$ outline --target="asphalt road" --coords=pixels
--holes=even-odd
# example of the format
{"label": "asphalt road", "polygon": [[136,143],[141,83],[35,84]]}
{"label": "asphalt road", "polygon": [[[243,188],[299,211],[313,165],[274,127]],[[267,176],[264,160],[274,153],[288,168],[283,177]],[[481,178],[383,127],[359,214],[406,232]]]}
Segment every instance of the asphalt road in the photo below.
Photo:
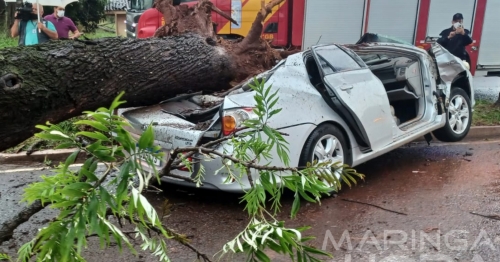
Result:
{"label": "asphalt road", "polygon": [[[429,147],[421,144],[412,144],[394,151],[358,167],[359,172],[366,174],[366,180],[351,189],[345,188],[335,197],[324,199],[321,205],[303,203],[297,219],[288,219],[292,201],[290,195],[285,198],[280,219],[286,220],[289,226],[311,225],[313,228],[305,233],[316,237],[313,244],[333,253],[335,257],[326,261],[359,262],[453,261],[495,262],[500,261],[500,223],[494,215],[500,215],[500,141],[481,141],[476,142],[449,144],[433,144]],[[159,210],[166,199],[173,205],[169,214],[165,216],[164,223],[189,237],[192,245],[211,255],[219,251],[224,243],[229,240],[245,227],[248,219],[239,200],[240,195],[164,186],[164,193],[147,195]],[[7,172],[4,170],[18,167],[2,167],[0,174],[0,202],[1,208],[0,222],[22,206],[18,203],[20,194],[25,186],[47,171],[27,171]],[[121,254],[114,248],[100,252],[97,242],[91,240],[85,256],[90,261],[158,261],[147,252],[141,252],[139,257],[133,257],[128,251]],[[14,239],[0,246],[0,252],[15,253],[21,242],[32,236],[50,217],[50,210],[45,210],[16,231]],[[196,257],[192,252],[177,244],[169,242],[172,261],[195,261]],[[289,259],[269,252],[273,261],[289,261]],[[242,257],[236,256],[222,261],[242,261]],[[349,202],[344,199],[358,201],[362,203]]]}

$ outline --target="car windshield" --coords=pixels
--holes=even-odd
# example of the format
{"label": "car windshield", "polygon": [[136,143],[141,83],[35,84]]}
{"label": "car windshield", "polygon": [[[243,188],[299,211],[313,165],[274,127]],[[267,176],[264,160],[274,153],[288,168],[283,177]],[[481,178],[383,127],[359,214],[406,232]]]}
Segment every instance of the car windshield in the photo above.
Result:
{"label": "car windshield", "polygon": [[141,10],[145,10],[151,8],[153,8],[152,7],[154,0],[131,0],[129,5],[130,9]]}

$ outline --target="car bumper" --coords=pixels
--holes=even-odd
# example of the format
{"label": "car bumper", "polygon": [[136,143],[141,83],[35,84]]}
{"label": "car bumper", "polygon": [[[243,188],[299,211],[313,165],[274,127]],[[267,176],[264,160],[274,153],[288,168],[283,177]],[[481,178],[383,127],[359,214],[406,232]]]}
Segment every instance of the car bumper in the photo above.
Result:
{"label": "car bumper", "polygon": [[[195,155],[193,159],[203,159],[192,166],[192,173],[188,171],[174,170],[171,173],[178,176],[188,177],[193,179],[200,175],[202,184],[199,188],[235,193],[242,193],[252,188],[251,187],[246,173],[242,173],[233,165],[225,167],[221,157],[217,157],[214,159],[208,159],[202,155]],[[160,179],[166,183],[190,187],[198,187],[195,183],[172,177],[165,176]],[[223,144],[213,149],[219,152],[225,152],[227,153],[231,151],[227,144]],[[257,171],[252,170],[252,178],[255,182],[258,176]],[[200,173],[200,167],[203,167],[203,173]]]}

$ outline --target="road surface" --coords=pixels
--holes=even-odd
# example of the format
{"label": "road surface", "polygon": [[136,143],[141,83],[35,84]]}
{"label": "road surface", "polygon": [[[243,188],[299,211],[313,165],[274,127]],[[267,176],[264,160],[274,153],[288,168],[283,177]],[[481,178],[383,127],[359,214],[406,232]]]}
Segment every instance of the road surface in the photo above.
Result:
{"label": "road surface", "polygon": [[[495,262],[500,261],[500,223],[494,215],[500,215],[500,141],[479,141],[453,144],[433,144],[429,147],[421,144],[411,144],[357,167],[359,172],[366,174],[366,180],[351,189],[345,188],[335,197],[324,199],[321,205],[303,203],[297,219],[289,220],[289,211],[293,200],[289,195],[285,198],[280,219],[286,220],[289,226],[311,225],[313,228],[305,233],[316,237],[313,244],[334,254],[334,258],[326,261],[358,262],[455,261]],[[149,194],[149,198],[159,210],[167,198],[173,206],[163,222],[190,237],[192,245],[209,254],[214,254],[220,250],[223,244],[245,227],[248,217],[239,201],[240,195],[165,186],[163,194]],[[14,167],[4,167],[0,177],[0,204],[2,208],[0,221],[20,207],[18,200],[24,184],[35,180],[43,171],[5,171]],[[99,252],[98,243],[92,240],[85,255],[89,261],[158,261],[147,252],[141,252],[139,257],[133,257],[128,251],[121,254],[114,249]],[[0,246],[0,251],[14,253],[21,242],[31,236],[48,218],[48,210],[17,230],[14,239]],[[194,261],[196,256],[185,248],[169,241],[171,261]],[[269,252],[273,262],[291,260]],[[236,256],[221,261],[242,261],[242,257]],[[357,203],[345,201],[346,199],[361,202]]]}

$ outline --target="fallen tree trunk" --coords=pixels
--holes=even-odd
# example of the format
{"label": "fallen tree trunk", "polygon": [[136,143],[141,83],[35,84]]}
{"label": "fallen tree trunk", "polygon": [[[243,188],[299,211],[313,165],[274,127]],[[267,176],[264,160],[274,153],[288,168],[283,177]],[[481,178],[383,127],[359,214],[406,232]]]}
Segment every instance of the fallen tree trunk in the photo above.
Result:
{"label": "fallen tree trunk", "polygon": [[193,91],[221,91],[232,87],[231,83],[238,82],[271,68],[286,55],[271,48],[267,42],[260,38],[265,18],[270,14],[272,9],[285,0],[272,0],[259,11],[247,37],[238,43],[217,39],[211,19],[211,12],[214,11],[231,20],[230,16],[223,13],[208,0],[200,0],[194,7],[174,6],[171,0],[157,0],[154,5],[165,16],[166,24],[157,30],[156,35],[161,38],[137,39],[109,38],[93,41],[57,41],[40,45],[4,49],[0,50],[0,121],[0,151],[13,147],[34,134],[36,124],[42,124],[48,121],[55,123],[71,118],[86,110],[94,110],[102,106],[108,106],[119,92],[125,91],[126,106],[147,106],[182,93]]}
{"label": "fallen tree trunk", "polygon": [[44,207],[41,202],[38,200],[30,205],[24,208],[18,213],[13,217],[5,221],[0,227],[0,245],[5,241],[11,239],[15,229],[22,224],[30,219],[32,215],[33,215],[42,210]]}
{"label": "fallen tree trunk", "polygon": [[83,110],[93,110],[109,104],[121,90],[126,92],[127,106],[136,106],[149,105],[182,93],[191,91],[227,89],[234,78],[235,72],[231,56],[213,42],[195,34],[185,34],[161,39],[151,39],[143,40],[116,38],[101,39],[93,42],[58,41],[49,44],[29,47],[4,49],[0,51],[0,133],[0,151],[14,146],[33,135],[36,124],[42,124],[48,121],[56,123],[80,114]]}

